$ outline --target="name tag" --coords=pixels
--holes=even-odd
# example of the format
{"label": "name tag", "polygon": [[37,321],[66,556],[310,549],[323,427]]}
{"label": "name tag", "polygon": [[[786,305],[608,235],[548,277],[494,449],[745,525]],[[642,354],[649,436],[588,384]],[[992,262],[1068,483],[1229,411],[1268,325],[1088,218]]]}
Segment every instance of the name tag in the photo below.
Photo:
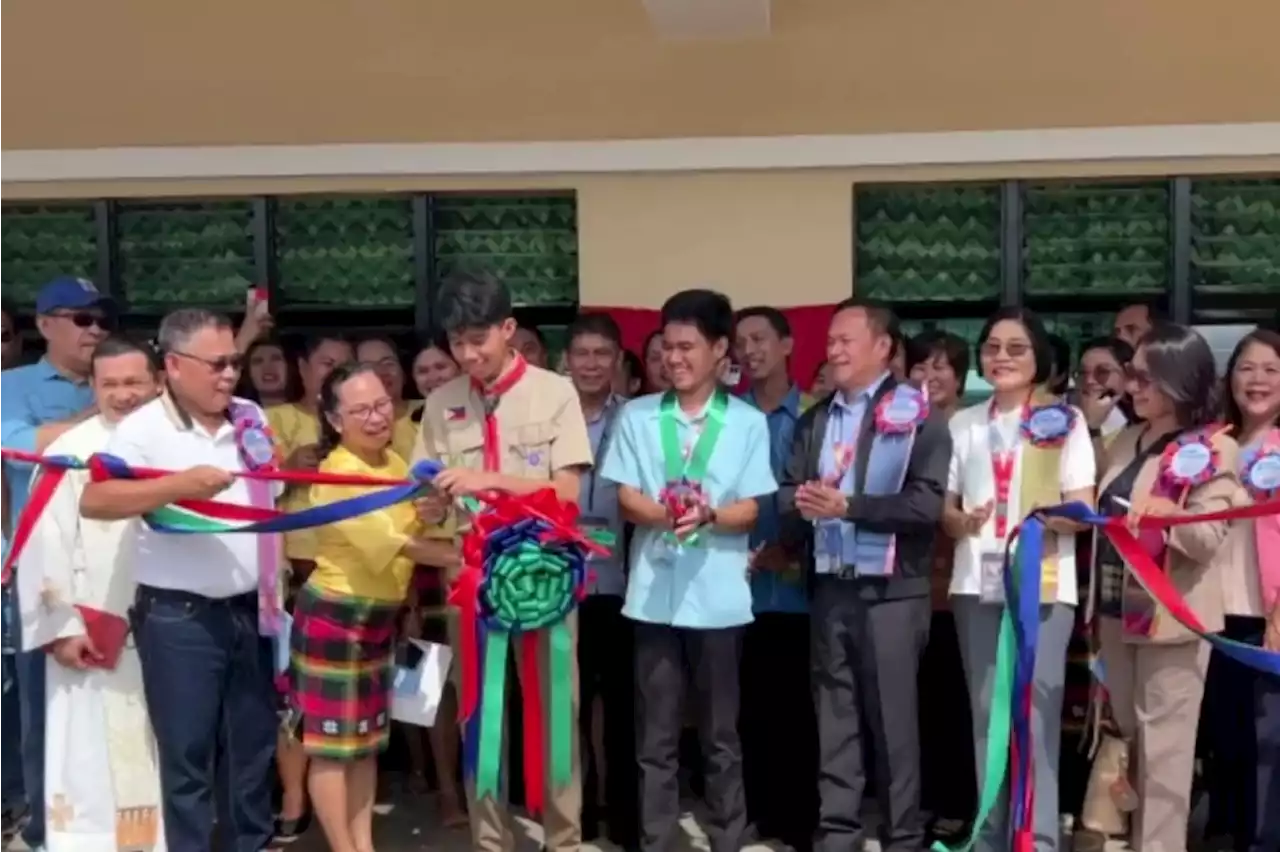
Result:
{"label": "name tag", "polygon": [[995,551],[983,551],[980,560],[980,601],[984,603],[1005,604],[1004,581],[1004,562],[1005,554],[1003,549]]}

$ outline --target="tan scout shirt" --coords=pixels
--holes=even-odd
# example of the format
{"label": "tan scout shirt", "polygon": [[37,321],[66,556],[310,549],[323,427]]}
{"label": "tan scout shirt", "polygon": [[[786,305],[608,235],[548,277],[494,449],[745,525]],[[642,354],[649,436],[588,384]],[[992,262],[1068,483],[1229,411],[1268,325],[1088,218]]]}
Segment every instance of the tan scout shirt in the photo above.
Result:
{"label": "tan scout shirt", "polygon": [[[567,378],[530,365],[522,379],[501,397],[496,410],[502,474],[534,480],[550,480],[555,472],[569,468],[593,466],[593,459],[587,429],[576,392]],[[432,392],[426,400],[420,428],[412,455],[414,461],[432,459],[451,467],[483,468],[484,409],[481,395],[473,389],[469,376],[458,376]]]}

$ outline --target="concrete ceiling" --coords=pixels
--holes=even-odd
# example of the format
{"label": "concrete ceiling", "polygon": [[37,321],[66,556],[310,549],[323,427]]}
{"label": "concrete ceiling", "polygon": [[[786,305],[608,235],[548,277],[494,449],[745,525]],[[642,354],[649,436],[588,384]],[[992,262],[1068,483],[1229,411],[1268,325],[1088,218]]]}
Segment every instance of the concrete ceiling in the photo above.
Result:
{"label": "concrete ceiling", "polygon": [[771,17],[771,0],[642,0],[652,25],[661,37],[681,40],[704,39],[736,39],[769,36]]}

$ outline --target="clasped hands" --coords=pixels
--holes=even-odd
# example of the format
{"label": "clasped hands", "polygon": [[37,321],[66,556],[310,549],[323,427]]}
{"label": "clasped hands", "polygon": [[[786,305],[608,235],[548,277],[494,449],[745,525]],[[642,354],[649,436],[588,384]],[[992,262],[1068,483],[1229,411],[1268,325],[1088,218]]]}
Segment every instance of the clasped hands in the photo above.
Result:
{"label": "clasped hands", "polygon": [[846,494],[830,482],[819,480],[812,480],[797,487],[795,495],[795,506],[805,520],[837,519],[845,517],[848,510],[848,502]]}

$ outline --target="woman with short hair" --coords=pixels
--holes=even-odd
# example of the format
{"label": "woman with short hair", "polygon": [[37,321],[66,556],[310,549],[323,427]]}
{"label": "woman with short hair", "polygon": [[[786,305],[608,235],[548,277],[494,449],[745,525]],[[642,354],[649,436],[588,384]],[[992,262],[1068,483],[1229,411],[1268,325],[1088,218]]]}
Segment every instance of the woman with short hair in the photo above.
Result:
{"label": "woman with short hair", "polygon": [[[1011,307],[996,311],[981,331],[978,348],[982,376],[993,388],[992,400],[961,410],[949,421],[954,445],[942,526],[956,542],[950,595],[970,696],[978,776],[985,772],[988,726],[997,665],[997,646],[1005,604],[1003,574],[1009,538],[1023,517],[1036,507],[1075,501],[1093,505],[1095,457],[1083,416],[1044,389],[1052,368],[1052,353],[1043,324],[1032,311]],[[1059,750],[1066,655],[1078,599],[1075,535],[1081,528],[1060,518],[1046,521],[1045,554],[1040,567],[1039,638],[1035,663],[1030,719],[1034,769],[1035,809],[1030,821],[1038,851],[1059,849],[1061,827],[1058,806]],[[984,852],[1007,852],[1009,845],[1007,791],[980,831],[976,848]]]}
{"label": "woman with short hair", "polygon": [[[1100,513],[1127,517],[1143,549],[1163,570],[1209,632],[1223,629],[1223,572],[1230,555],[1226,546],[1231,523],[1215,520],[1154,530],[1137,525],[1141,518],[1219,512],[1239,502],[1237,442],[1219,424],[1219,382],[1211,348],[1198,333],[1182,326],[1162,323],[1142,337],[1128,369],[1128,388],[1139,423],[1121,432],[1104,450],[1099,502]],[[1197,730],[1210,647],[1160,609],[1126,569],[1124,560],[1107,539],[1099,535],[1092,583],[1099,619],[1101,654],[1113,718],[1130,749],[1134,783],[1131,843],[1135,849],[1179,852],[1186,849]]]}

